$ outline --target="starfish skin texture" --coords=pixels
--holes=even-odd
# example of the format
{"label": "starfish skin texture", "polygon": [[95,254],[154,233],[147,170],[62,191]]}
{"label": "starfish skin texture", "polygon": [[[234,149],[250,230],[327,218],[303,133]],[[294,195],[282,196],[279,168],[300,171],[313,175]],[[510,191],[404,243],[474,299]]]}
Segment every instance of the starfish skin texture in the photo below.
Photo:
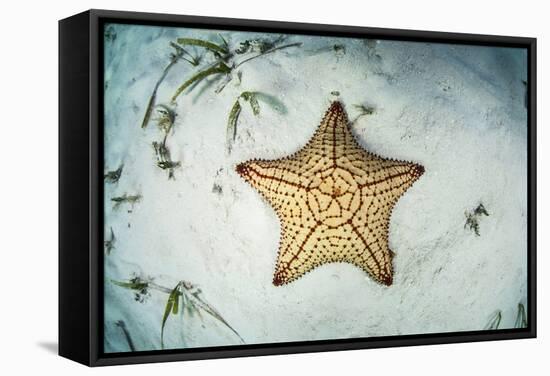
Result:
{"label": "starfish skin texture", "polygon": [[292,282],[318,266],[334,262],[346,262],[361,268],[379,283],[389,286],[393,281],[392,251],[388,247],[388,233],[392,209],[398,200],[424,172],[424,167],[414,163],[383,158],[367,151],[360,146],[352,134],[347,116],[340,102],[334,101],[326,112],[318,128],[308,143],[293,155],[275,160],[252,160],[236,165],[236,171],[263,196],[276,212],[281,222],[281,236],[273,283],[276,287]]}

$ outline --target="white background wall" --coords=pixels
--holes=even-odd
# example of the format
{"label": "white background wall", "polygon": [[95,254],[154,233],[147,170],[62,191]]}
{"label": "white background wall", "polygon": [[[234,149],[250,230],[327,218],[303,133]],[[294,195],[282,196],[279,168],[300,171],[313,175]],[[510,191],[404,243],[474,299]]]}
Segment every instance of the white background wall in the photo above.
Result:
{"label": "white background wall", "polygon": [[[387,1],[375,2],[343,0],[320,3],[285,0],[246,2],[242,0],[178,1],[104,0],[57,3],[56,2],[7,1],[2,4],[0,91],[2,98],[2,114],[0,118],[0,210],[2,221],[0,243],[2,258],[0,265],[0,373],[7,375],[47,373],[61,375],[101,374],[108,375],[194,374],[237,374],[241,375],[268,374],[398,374],[451,375],[478,374],[519,375],[548,369],[548,356],[550,352],[547,291],[549,285],[546,229],[549,223],[545,211],[550,205],[545,195],[550,182],[544,168],[550,157],[544,147],[549,133],[545,128],[548,79],[548,51],[550,36],[545,9],[542,1],[406,1]],[[307,22],[538,37],[538,163],[539,167],[538,230],[538,259],[539,339],[529,340],[312,354],[104,368],[92,370],[55,356],[57,334],[57,20],[92,7],[99,8]]]}

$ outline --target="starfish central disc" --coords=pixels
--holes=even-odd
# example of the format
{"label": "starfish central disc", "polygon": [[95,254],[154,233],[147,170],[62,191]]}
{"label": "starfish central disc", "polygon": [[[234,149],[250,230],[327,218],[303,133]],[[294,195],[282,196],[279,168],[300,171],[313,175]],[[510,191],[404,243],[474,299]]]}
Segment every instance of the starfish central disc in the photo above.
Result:
{"label": "starfish central disc", "polygon": [[333,102],[310,141],[294,155],[275,160],[251,160],[238,165],[235,170],[264,197],[275,210],[281,222],[281,237],[273,284],[277,286],[291,282],[320,265],[333,262],[346,262],[358,266],[382,284],[391,285],[393,281],[392,252],[388,246],[388,231],[391,213],[396,202],[405,192],[424,172],[423,166],[409,162],[382,158],[367,151],[358,144],[350,130],[347,116],[340,102]]}

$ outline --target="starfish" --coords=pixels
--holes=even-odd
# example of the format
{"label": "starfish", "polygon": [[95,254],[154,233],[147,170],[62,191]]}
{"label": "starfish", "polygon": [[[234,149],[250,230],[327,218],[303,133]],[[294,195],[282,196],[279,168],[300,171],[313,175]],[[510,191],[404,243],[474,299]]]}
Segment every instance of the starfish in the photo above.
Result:
{"label": "starfish", "polygon": [[388,232],[391,213],[396,202],[405,192],[424,172],[424,167],[414,163],[383,158],[365,150],[359,145],[351,131],[347,116],[340,102],[334,101],[326,112],[318,128],[308,143],[301,149],[290,156],[274,160],[252,160],[236,165],[236,171],[266,199],[276,212],[281,222],[281,237],[273,282],[276,287],[292,282],[318,266],[334,262],[344,262],[352,264],[367,272],[375,281],[388,286],[393,282],[392,252],[388,245]]}

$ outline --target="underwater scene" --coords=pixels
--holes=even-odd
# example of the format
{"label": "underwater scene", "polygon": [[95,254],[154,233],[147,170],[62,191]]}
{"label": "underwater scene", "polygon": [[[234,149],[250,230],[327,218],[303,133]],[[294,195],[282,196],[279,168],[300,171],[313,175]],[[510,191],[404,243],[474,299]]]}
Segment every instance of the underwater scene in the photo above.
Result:
{"label": "underwater scene", "polygon": [[271,343],[527,328],[527,50],[516,48],[266,33],[107,23],[103,29],[104,85],[104,154],[103,351],[110,353]]}

